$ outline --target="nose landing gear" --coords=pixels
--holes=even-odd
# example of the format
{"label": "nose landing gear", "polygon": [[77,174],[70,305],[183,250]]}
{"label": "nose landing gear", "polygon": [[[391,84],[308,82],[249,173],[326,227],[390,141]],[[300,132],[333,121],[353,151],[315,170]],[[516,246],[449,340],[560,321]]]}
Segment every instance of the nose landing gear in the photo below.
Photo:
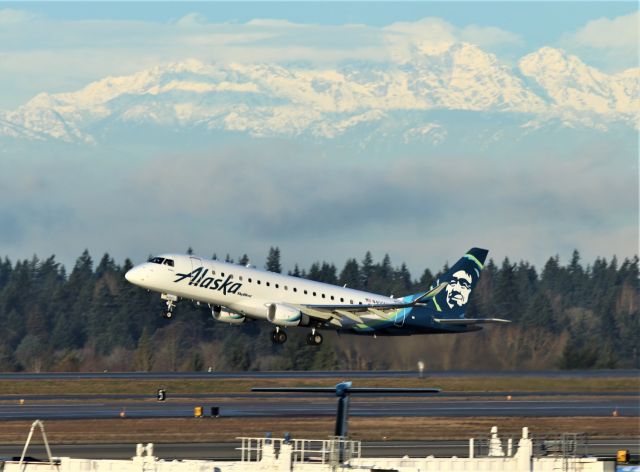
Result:
{"label": "nose landing gear", "polygon": [[173,311],[175,308],[178,298],[177,296],[170,294],[163,293],[161,296],[162,299],[165,300],[166,307],[166,311],[163,311],[161,315],[166,319],[170,319],[173,315]]}

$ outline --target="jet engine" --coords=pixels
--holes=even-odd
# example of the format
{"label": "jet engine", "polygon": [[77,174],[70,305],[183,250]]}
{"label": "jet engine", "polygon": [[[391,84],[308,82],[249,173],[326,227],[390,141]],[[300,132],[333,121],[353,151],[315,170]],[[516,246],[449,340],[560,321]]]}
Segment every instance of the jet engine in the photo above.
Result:
{"label": "jet engine", "polygon": [[301,313],[300,310],[290,306],[281,304],[269,304],[267,319],[272,323],[279,326],[305,326],[309,324],[309,317]]}
{"label": "jet engine", "polygon": [[212,308],[212,317],[217,321],[233,324],[241,324],[246,321],[246,317],[242,314],[223,309],[217,306]]}

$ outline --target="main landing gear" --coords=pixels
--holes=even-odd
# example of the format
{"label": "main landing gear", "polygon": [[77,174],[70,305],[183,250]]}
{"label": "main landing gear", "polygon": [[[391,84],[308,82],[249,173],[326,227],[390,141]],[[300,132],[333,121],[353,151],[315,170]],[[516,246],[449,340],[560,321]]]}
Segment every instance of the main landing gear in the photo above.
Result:
{"label": "main landing gear", "polygon": [[177,296],[170,294],[162,293],[161,297],[165,302],[166,306],[166,310],[162,312],[161,316],[167,319],[172,318],[175,307],[178,300]]}
{"label": "main landing gear", "polygon": [[323,338],[321,334],[314,328],[311,333],[308,334],[306,340],[307,340],[307,344],[310,345],[318,346],[323,343]]}
{"label": "main landing gear", "polygon": [[279,329],[281,328],[277,327],[276,328],[271,334],[271,339],[274,344],[282,344],[287,341],[287,336],[285,332]]}
{"label": "main landing gear", "polygon": [[[323,336],[313,328],[311,333],[307,335],[306,341],[308,345],[319,346],[323,341]],[[287,341],[287,336],[285,332],[278,327],[271,333],[271,339],[274,344],[282,344]]]}

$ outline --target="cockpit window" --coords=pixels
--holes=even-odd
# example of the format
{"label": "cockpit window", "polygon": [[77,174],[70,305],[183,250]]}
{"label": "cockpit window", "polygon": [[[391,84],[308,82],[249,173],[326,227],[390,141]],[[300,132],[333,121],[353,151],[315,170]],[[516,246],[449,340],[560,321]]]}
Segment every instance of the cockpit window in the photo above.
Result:
{"label": "cockpit window", "polygon": [[170,259],[165,259],[163,263],[165,265],[167,265],[171,267],[174,267],[174,261]]}
{"label": "cockpit window", "polygon": [[157,264],[162,264],[164,260],[164,258],[158,257],[154,257],[152,258],[151,258],[147,261],[149,262]]}

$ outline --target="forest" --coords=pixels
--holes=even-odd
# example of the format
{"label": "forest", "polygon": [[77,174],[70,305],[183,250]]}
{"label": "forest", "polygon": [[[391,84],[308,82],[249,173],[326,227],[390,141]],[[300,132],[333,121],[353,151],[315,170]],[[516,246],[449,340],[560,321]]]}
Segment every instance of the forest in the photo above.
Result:
{"label": "forest", "polygon": [[[494,317],[512,320],[507,326],[489,325],[479,332],[451,335],[426,335],[406,337],[362,337],[327,332],[321,347],[305,345],[306,328],[289,328],[289,340],[283,345],[272,345],[269,334],[274,327],[267,322],[248,322],[238,327],[214,321],[208,308],[184,300],[180,302],[172,320],[161,318],[162,304],[159,295],[131,285],[123,277],[133,264],[127,259],[120,266],[108,253],[95,261],[86,249],[77,259],[70,273],[54,256],[14,261],[4,258],[0,262],[0,371],[202,371],[375,369],[414,370],[420,360],[428,370],[511,370],[640,368],[639,256],[622,260],[598,258],[586,265],[576,250],[567,265],[561,265],[559,256],[550,257],[540,270],[524,261],[487,262],[469,303],[467,317]],[[368,251],[362,258],[349,258],[341,269],[330,262],[316,262],[308,268],[294,267],[288,274],[388,295],[401,296],[426,289],[447,266],[433,272],[427,268],[415,279],[404,264],[394,267],[388,255],[376,262]],[[273,246],[269,251],[265,269],[281,273],[280,250]],[[236,260],[240,265],[249,262],[245,254]]]}

